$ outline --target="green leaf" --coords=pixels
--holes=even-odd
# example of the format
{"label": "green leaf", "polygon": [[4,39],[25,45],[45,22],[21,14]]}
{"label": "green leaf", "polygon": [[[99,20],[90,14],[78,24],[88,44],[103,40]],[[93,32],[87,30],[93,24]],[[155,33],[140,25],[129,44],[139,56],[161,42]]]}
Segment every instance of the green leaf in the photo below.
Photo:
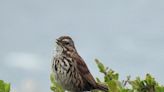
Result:
{"label": "green leaf", "polygon": [[10,84],[6,83],[5,84],[5,92],[10,92]]}
{"label": "green leaf", "polygon": [[10,92],[10,84],[6,83],[2,80],[0,80],[0,92]]}
{"label": "green leaf", "polygon": [[64,92],[64,88],[63,90],[62,87],[55,81],[55,77],[53,73],[50,74],[50,79],[52,84],[50,88],[53,92]]}
{"label": "green leaf", "polygon": [[5,92],[5,86],[3,80],[0,80],[0,92]]}
{"label": "green leaf", "polygon": [[158,86],[156,88],[156,92],[164,92],[164,87]]}
{"label": "green leaf", "polygon": [[95,63],[96,62],[100,72],[103,73],[105,73],[106,70],[103,64],[101,62],[100,63],[98,59],[95,59]]}

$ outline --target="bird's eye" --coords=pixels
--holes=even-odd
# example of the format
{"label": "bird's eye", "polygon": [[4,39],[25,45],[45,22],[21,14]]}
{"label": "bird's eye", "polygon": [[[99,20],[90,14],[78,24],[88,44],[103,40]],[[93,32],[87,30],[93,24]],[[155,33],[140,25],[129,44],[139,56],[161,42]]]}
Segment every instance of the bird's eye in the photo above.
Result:
{"label": "bird's eye", "polygon": [[69,45],[69,42],[65,42],[66,45]]}

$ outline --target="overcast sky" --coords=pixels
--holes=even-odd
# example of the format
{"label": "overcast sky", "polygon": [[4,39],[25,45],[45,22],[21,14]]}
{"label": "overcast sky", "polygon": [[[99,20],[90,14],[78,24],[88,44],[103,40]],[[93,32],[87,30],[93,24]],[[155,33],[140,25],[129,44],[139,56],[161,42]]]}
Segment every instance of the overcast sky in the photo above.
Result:
{"label": "overcast sky", "polygon": [[6,81],[11,83],[12,87],[12,92],[50,92],[50,82],[49,77],[50,73],[51,61],[53,50],[55,46],[54,42],[57,37],[64,35],[68,35],[72,37],[75,42],[76,47],[79,53],[85,60],[92,74],[96,77],[103,78],[98,72],[94,59],[97,58],[101,60],[105,65],[120,73],[120,78],[125,79],[127,75],[131,75],[133,79],[137,76],[143,77],[147,73],[151,73],[156,79],[159,83],[164,84],[164,66],[164,0],[0,0],[0,78]]}

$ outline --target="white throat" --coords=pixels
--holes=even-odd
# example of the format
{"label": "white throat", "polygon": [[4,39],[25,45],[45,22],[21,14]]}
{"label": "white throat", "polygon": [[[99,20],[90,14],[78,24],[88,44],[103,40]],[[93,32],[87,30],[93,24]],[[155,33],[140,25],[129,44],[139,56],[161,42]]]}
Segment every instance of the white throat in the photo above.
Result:
{"label": "white throat", "polygon": [[62,54],[63,50],[63,48],[61,46],[57,45],[56,50],[56,54]]}

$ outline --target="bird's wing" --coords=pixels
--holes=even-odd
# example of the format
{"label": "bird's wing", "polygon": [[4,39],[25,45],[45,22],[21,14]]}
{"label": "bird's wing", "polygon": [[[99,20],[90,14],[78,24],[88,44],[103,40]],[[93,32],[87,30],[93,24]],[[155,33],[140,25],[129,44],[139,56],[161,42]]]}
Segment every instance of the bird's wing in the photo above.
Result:
{"label": "bird's wing", "polygon": [[96,83],[88,68],[86,64],[82,58],[77,54],[75,54],[72,56],[75,61],[77,65],[77,69],[79,70],[80,74],[82,77],[83,78],[87,81],[85,82],[87,82],[93,85],[96,85]]}

